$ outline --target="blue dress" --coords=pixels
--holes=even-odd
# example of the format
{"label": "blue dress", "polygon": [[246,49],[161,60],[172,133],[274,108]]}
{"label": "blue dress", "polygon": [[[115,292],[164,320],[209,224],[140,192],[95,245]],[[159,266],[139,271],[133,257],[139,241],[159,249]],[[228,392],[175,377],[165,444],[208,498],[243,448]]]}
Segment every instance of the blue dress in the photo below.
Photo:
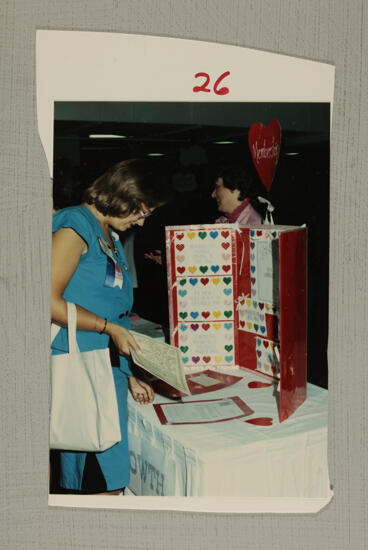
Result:
{"label": "blue dress", "polygon": [[[110,231],[111,237],[119,254],[114,254],[108,245],[107,240],[97,219],[89,209],[83,206],[76,206],[60,210],[53,216],[53,233],[62,228],[72,228],[88,244],[88,252],[82,255],[78,266],[63,294],[65,300],[76,304],[111,322],[130,328],[129,314],[133,300],[132,280],[122,246],[116,233]],[[119,365],[113,369],[118,405],[122,440],[112,447],[95,455],[106,481],[106,490],[111,491],[128,485],[130,469],[127,428],[127,404],[128,376],[132,374],[127,359],[123,356],[119,356]],[[64,489],[81,490],[86,453],[61,451],[61,473],[60,484]],[[108,347],[109,335],[88,331],[77,331],[77,341],[81,352]],[[52,355],[68,352],[67,330],[62,327],[52,344]]]}

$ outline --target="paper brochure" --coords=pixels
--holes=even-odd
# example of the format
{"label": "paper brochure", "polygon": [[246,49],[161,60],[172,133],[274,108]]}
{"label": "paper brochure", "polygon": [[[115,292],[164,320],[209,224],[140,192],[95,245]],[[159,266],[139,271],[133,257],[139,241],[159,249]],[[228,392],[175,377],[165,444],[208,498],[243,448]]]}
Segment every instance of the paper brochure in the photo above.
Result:
{"label": "paper brochure", "polygon": [[132,348],[130,351],[133,359],[136,364],[152,374],[185,394],[190,394],[182,364],[179,350],[176,348],[158,340],[133,331],[130,331],[136,341],[141,349],[141,353],[136,353]]}

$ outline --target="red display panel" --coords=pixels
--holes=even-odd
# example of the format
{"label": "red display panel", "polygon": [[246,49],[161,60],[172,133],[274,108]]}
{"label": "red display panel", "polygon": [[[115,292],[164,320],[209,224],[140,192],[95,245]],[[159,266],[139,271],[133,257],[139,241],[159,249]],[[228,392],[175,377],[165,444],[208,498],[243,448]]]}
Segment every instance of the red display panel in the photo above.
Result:
{"label": "red display panel", "polygon": [[306,384],[307,300],[306,253],[306,230],[281,233],[279,238],[280,254],[280,409],[279,414],[281,422],[290,416],[306,399]]}

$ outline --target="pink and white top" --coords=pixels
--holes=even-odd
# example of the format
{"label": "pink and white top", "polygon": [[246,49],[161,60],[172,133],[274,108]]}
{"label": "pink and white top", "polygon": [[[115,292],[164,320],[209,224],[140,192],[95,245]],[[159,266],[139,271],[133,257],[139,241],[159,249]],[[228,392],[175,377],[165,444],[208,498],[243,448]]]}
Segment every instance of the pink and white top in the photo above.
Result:
{"label": "pink and white top", "polygon": [[225,215],[223,215],[216,220],[216,223],[233,223],[237,222],[240,225],[256,225],[264,223],[262,217],[252,206],[249,199],[245,199],[233,212]]}

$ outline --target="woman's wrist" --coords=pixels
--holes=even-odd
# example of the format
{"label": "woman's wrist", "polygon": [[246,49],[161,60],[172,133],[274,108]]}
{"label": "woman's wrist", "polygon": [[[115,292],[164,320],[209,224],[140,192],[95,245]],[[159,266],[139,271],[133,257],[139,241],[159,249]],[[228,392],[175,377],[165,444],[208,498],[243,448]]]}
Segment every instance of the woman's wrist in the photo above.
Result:
{"label": "woman's wrist", "polygon": [[95,325],[95,331],[100,334],[109,334],[108,328],[110,327],[108,326],[113,324],[106,320],[106,318],[103,318],[96,316]]}
{"label": "woman's wrist", "polygon": [[117,329],[115,328],[120,326],[116,324],[109,321],[107,321],[106,326],[104,333],[110,335],[108,336],[113,336],[114,330]]}

